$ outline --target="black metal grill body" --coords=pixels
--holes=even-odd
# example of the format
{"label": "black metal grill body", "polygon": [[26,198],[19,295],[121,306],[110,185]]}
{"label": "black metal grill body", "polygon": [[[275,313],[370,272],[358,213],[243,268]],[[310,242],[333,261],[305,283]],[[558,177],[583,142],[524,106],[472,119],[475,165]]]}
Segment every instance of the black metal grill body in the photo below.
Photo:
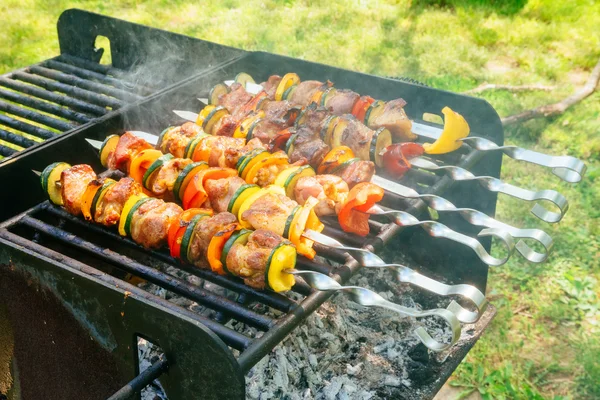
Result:
{"label": "black metal grill body", "polygon": [[[91,298],[108,299],[95,305],[107,313],[78,319],[101,340],[103,333],[96,326],[106,326],[119,345],[110,350],[122,361],[124,377],[130,378],[136,373],[131,354],[132,332],[147,336],[165,348],[174,379],[168,378],[165,387],[172,399],[187,398],[207,376],[220,382],[220,387],[205,387],[201,398],[238,398],[243,396],[243,375],[331,295],[298,284],[294,289],[303,299],[296,302],[285,296],[250,289],[235,279],[216,276],[209,272],[178,265],[166,253],[144,251],[133,242],[119,237],[115,232],[89,224],[45,203],[22,212],[45,198],[32,169],[40,170],[53,161],[91,164],[97,171],[101,170],[97,154],[83,139],[88,138],[101,140],[110,134],[132,129],[158,133],[167,126],[182,122],[170,111],[174,109],[198,110],[200,104],[195,97],[205,97],[212,85],[246,71],[259,80],[275,73],[297,72],[303,79],[331,79],[339,88],[347,88],[385,100],[402,97],[409,101],[406,110],[410,118],[422,124],[423,113],[439,114],[443,106],[449,106],[466,117],[473,133],[503,144],[503,132],[498,115],[487,102],[414,84],[363,74],[267,53],[249,53],[71,9],[60,19],[61,51],[93,63],[98,61],[98,53],[92,49],[97,34],[108,36],[111,40],[114,67],[127,68],[137,64],[150,66],[136,69],[138,78],[156,71],[150,61],[158,56],[155,50],[157,40],[163,48],[171,48],[197,62],[204,54],[193,51],[200,45],[211,58],[211,67],[197,68],[194,74],[184,67],[177,73],[188,77],[157,93],[124,106],[56,138],[13,157],[0,166],[0,180],[13,190],[2,198],[2,220],[11,217],[0,229],[0,264],[10,264],[37,279],[41,285],[53,287],[51,282],[61,282],[71,274],[78,277],[72,283],[86,287],[103,286],[90,291]],[[367,246],[376,252],[397,248],[420,265],[423,271],[451,283],[472,283],[485,290],[488,268],[468,250],[448,241],[432,239],[418,228],[402,229],[392,224],[373,221],[372,235],[365,239],[343,234],[333,223],[324,232],[353,245]],[[484,191],[476,182],[450,186],[450,179],[416,172],[407,176],[403,182],[419,191],[441,194],[459,206],[476,208],[493,216],[497,195]],[[129,273],[196,301],[215,312],[208,318],[199,317],[115,278],[114,270]],[[466,151],[451,156],[454,163],[481,175],[499,176],[502,156]],[[301,261],[299,267],[337,274],[345,282],[360,269],[356,262],[335,251],[317,248],[318,253],[342,265],[332,268],[328,263]],[[491,317],[491,310],[477,327],[477,335],[455,347],[439,373],[440,379],[422,389],[433,395],[472,346]],[[163,272],[168,266],[176,266],[235,293],[234,300],[190,286]],[[120,316],[120,308],[106,305],[123,298],[123,287],[132,293],[144,321]],[[425,204],[418,202],[409,202],[389,197],[385,204],[423,217],[427,214]],[[198,361],[180,364],[181,358],[207,357],[212,361],[218,356],[228,377],[217,379],[214,375],[215,368]],[[258,338],[249,337],[223,325],[231,319],[244,323],[264,333]],[[58,295],[69,307],[88,315],[89,311],[70,294],[78,289],[67,287]],[[474,233],[474,229],[457,217],[442,217],[441,222],[466,233]],[[167,337],[169,331],[153,325],[169,323],[170,318],[180,319],[181,332],[175,339]],[[179,375],[180,368],[193,368],[193,379]],[[70,27],[73,43],[63,40],[66,26]],[[279,310],[274,318],[256,310]],[[117,28],[123,36],[110,37],[112,30]],[[202,331],[198,333],[183,334],[186,329]],[[192,339],[196,346],[185,352]],[[186,381],[185,385],[175,383],[178,378]]]}

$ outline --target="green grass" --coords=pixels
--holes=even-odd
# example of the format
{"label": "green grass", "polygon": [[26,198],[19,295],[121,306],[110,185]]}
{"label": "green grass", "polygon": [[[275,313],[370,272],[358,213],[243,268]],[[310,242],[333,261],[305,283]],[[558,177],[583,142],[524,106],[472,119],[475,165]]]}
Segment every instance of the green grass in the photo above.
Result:
{"label": "green grass", "polygon": [[[488,92],[483,95],[503,116],[560,99],[582,84],[600,56],[600,8],[594,0],[559,1],[545,0],[488,1],[480,0],[349,1],[344,3],[329,1],[230,0],[201,6],[189,1],[102,1],[78,1],[77,7],[250,50],[264,50],[381,75],[406,75],[446,90],[465,91],[483,82],[506,84],[540,84],[557,86],[552,92]],[[552,259],[540,266],[525,264],[515,257],[504,267],[491,271],[489,296],[500,311],[491,328],[454,375],[453,383],[468,391],[477,390],[491,398],[600,398],[600,345],[599,314],[600,246],[599,233],[600,165],[600,93],[596,93],[560,117],[529,122],[506,130],[507,142],[554,154],[569,154],[584,159],[589,168],[585,181],[577,185],[561,183],[545,170],[504,158],[503,179],[524,187],[556,189],[566,195],[571,205],[568,216],[559,225],[543,227],[556,241]],[[0,72],[9,71],[58,54],[55,23],[61,11],[74,5],[65,1],[5,0],[0,5],[0,13],[9,16],[0,31]],[[499,203],[498,217],[514,225],[531,227],[541,225],[529,212],[526,205],[502,196]]]}

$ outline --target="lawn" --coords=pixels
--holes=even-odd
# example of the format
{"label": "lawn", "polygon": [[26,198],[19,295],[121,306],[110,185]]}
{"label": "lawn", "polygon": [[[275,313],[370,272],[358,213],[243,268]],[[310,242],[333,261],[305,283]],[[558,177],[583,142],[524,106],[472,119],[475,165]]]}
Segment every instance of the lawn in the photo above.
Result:
{"label": "lawn", "polygon": [[[61,11],[73,6],[249,50],[264,50],[385,76],[410,76],[438,88],[461,92],[485,82],[511,85],[540,84],[556,87],[552,90],[523,92],[489,91],[481,94],[504,116],[563,98],[582,85],[600,56],[600,6],[593,0],[554,1],[550,0],[479,0],[349,1],[345,2],[323,1],[228,0],[204,5],[187,1],[115,1],[1,0],[0,11],[5,17],[0,34],[0,74],[58,54],[55,24]],[[584,159],[589,168],[585,180],[577,185],[562,183],[547,171],[504,158],[503,179],[523,187],[560,190],[570,201],[570,212],[560,224],[542,227],[555,238],[554,253],[548,262],[539,266],[527,264],[516,257],[490,274],[489,297],[500,311],[491,328],[455,373],[452,382],[466,390],[479,390],[494,398],[600,398],[600,292],[598,284],[600,277],[599,201],[600,197],[600,91],[557,118],[531,121],[506,130],[506,142],[550,153],[572,155]],[[498,218],[514,225],[531,227],[541,225],[522,203],[500,196]]]}

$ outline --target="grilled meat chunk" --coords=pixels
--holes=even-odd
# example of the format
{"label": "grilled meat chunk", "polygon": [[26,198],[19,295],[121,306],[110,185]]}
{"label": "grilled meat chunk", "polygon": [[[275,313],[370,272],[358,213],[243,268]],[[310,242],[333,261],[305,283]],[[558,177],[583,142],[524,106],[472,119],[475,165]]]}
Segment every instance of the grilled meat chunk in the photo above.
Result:
{"label": "grilled meat chunk", "polygon": [[254,229],[268,229],[280,235],[284,233],[287,218],[298,204],[284,195],[269,193],[257,199],[250,207],[250,208],[242,213],[241,219],[248,222]]}
{"label": "grilled meat chunk", "polygon": [[340,140],[341,144],[351,148],[355,155],[357,157],[363,160],[370,160],[370,148],[373,136],[375,132],[374,130],[370,129],[352,116],[342,116],[347,121],[347,125],[341,133],[341,136]]}
{"label": "grilled meat chunk", "polygon": [[261,83],[268,96],[269,99],[274,100],[276,91],[278,86],[281,81],[282,77],[281,77],[277,75],[271,75],[266,82]]}
{"label": "grilled meat chunk", "polygon": [[108,168],[120,170],[124,172],[128,172],[131,161],[133,157],[143,150],[152,148],[153,147],[144,140],[138,137],[129,132],[127,132],[121,136],[113,153],[110,153],[108,157]]}
{"label": "grilled meat chunk", "polygon": [[228,205],[237,189],[246,183],[241,177],[231,177],[229,178],[212,180],[207,180],[205,184],[205,189],[209,199],[211,206],[216,213],[220,213],[228,211]]}
{"label": "grilled meat chunk", "polygon": [[172,130],[165,133],[162,139],[160,146],[160,150],[164,150],[163,149],[177,158],[183,158],[185,155],[185,149],[188,144],[192,139],[184,134],[182,132],[181,127],[176,127],[178,128]]}
{"label": "grilled meat chunk", "polygon": [[125,203],[130,197],[142,193],[142,186],[136,182],[132,178],[126,177],[118,181],[109,188],[100,202],[96,207],[96,212],[93,218],[96,222],[106,226],[111,226],[115,225],[119,222],[122,209]]}
{"label": "grilled meat chunk", "polygon": [[188,165],[192,163],[192,159],[176,158],[172,158],[163,165],[152,179],[151,184],[151,191],[156,195],[168,201],[173,201],[173,196],[172,191],[176,180],[180,172]]}
{"label": "grilled meat chunk", "polygon": [[245,144],[245,140],[240,138],[235,138],[224,136],[207,136],[201,140],[197,146],[195,151],[201,153],[208,154],[208,164],[212,167],[231,167],[227,155],[232,152],[236,152],[244,148]]}
{"label": "grilled meat chunk", "polygon": [[227,226],[237,222],[236,218],[232,213],[224,212],[209,218],[203,218],[196,224],[188,250],[188,258],[191,262],[200,267],[207,267],[207,252],[210,241],[215,234]]}
{"label": "grilled meat chunk", "polygon": [[348,185],[350,189],[357,184],[361,182],[370,182],[372,178],[375,173],[375,166],[374,162],[361,160],[353,163],[346,167],[342,170],[336,172],[336,175],[340,176]]}
{"label": "grilled meat chunk", "polygon": [[416,135],[411,132],[412,123],[404,110],[406,103],[402,98],[393,100],[386,103],[382,114],[369,123],[369,127],[376,130],[382,127],[387,128],[397,140],[403,142],[416,140]]}
{"label": "grilled meat chunk", "polygon": [[273,120],[263,119],[257,123],[252,131],[253,138],[257,138],[261,140],[261,142],[267,145],[274,139],[279,132],[287,127],[287,123],[283,121],[277,121]]}
{"label": "grilled meat chunk", "polygon": [[239,122],[239,119],[235,116],[230,114],[225,116],[218,121],[213,129],[214,129],[214,134],[218,136],[225,136],[232,137]]}
{"label": "grilled meat chunk", "polygon": [[284,238],[268,230],[258,229],[249,235],[248,241],[245,245],[238,243],[233,245],[227,254],[226,259],[226,264],[229,271],[238,276],[244,279],[244,283],[254,288],[260,289],[264,289],[265,285],[265,274],[268,260],[270,255],[274,248],[282,242]]}
{"label": "grilled meat chunk", "polygon": [[312,80],[307,80],[309,81],[304,81],[298,84],[289,101],[294,105],[303,107],[309,105],[314,94],[317,90],[322,89],[325,84],[321,82]]}
{"label": "grilled meat chunk", "polygon": [[303,126],[296,131],[296,136],[294,140],[292,153],[290,155],[290,161],[294,163],[299,161],[304,160],[315,169],[320,165],[323,159],[330,149],[330,147],[321,140],[318,133],[318,130],[312,130],[307,127]]}
{"label": "grilled meat chunk", "polygon": [[325,107],[331,111],[335,115],[351,114],[353,107],[360,97],[361,96],[357,93],[347,89],[340,89],[335,92],[326,102]]}
{"label": "grilled meat chunk", "polygon": [[330,215],[336,215],[346,200],[349,190],[348,185],[340,176],[328,175],[318,175],[311,177],[303,177],[299,179],[294,189],[295,199],[299,204],[303,205],[310,196],[316,198],[319,202],[314,209],[317,216]]}
{"label": "grilled meat chunk", "polygon": [[[253,138],[241,147],[234,147],[232,146],[225,149],[224,160],[224,167],[235,168],[238,161],[240,157],[248,153],[253,150],[258,149],[265,149],[268,147],[257,138]],[[239,143],[243,143],[243,139],[242,141]]]}
{"label": "grilled meat chunk", "polygon": [[298,106],[292,106],[291,102],[285,101],[269,101],[262,109],[265,113],[265,119],[280,122],[286,125],[286,127],[291,125],[295,120],[301,110]]}
{"label": "grilled meat chunk", "polygon": [[317,106],[317,103],[312,103],[306,107],[302,119],[303,119],[302,124],[304,126],[315,132],[320,132],[322,125],[324,121],[330,114],[329,110],[323,107]]}
{"label": "grilled meat chunk", "polygon": [[168,231],[170,225],[174,219],[178,218],[183,211],[179,206],[174,203],[167,203],[160,199],[152,199],[142,204],[133,214],[131,222],[131,237],[137,243],[147,248],[159,248],[166,243]]}
{"label": "grilled meat chunk", "polygon": [[204,133],[203,129],[200,126],[193,122],[188,121],[181,125],[181,133],[186,136],[190,138],[192,138],[196,136],[201,133]]}
{"label": "grilled meat chunk", "polygon": [[235,114],[237,109],[244,105],[254,97],[244,89],[242,85],[238,83],[234,83],[230,88],[232,90],[228,93],[224,94],[220,96],[219,101],[220,105],[226,108],[231,114]]}
{"label": "grilled meat chunk", "polygon": [[73,215],[79,215],[82,213],[81,208],[81,201],[89,183],[97,177],[91,166],[84,164],[80,164],[62,171],[60,181],[62,192],[62,198],[64,206],[69,213]]}

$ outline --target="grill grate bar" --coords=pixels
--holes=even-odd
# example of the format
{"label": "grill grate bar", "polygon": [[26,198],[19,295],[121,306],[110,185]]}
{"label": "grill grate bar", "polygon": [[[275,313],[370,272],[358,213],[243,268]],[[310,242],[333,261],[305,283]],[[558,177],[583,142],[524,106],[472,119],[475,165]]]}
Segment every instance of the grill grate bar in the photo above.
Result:
{"label": "grill grate bar", "polygon": [[47,130],[9,117],[5,115],[0,114],[0,124],[44,139],[49,139],[54,137],[58,135],[58,133]]}
{"label": "grill grate bar", "polygon": [[25,118],[38,123],[63,131],[67,131],[75,128],[77,126],[36,112],[31,110],[25,109],[18,107],[6,102],[0,101],[0,110],[20,117]]}
{"label": "grill grate bar", "polygon": [[[71,56],[67,54],[62,54],[56,59],[59,61],[63,61],[68,64],[105,75],[107,75],[127,81],[133,75],[121,70],[117,69],[107,65],[104,65],[79,58]],[[137,88],[142,88],[149,93],[152,93],[159,89],[159,87],[144,87],[146,86],[136,84]]]}
{"label": "grill grate bar", "polygon": [[[253,340],[238,332],[224,326],[210,319],[169,302],[155,295],[146,292],[147,296],[154,298],[157,303],[169,308],[180,308],[180,312],[188,317],[201,323],[207,327],[223,340],[227,344],[235,349],[242,350],[248,348],[251,344]],[[0,238],[15,244],[33,253],[39,254],[49,258],[72,269],[81,271],[89,275],[89,271],[93,267],[54,251],[4,229],[0,229]],[[114,285],[116,278],[106,274],[101,273],[99,274],[94,274],[95,278],[99,279]],[[14,218],[10,220],[14,222],[19,218]],[[121,283],[125,286],[128,285],[125,281]]]}
{"label": "grill grate bar", "polygon": [[37,142],[20,135],[0,129],[0,139],[11,143],[15,145],[27,148],[37,144]]}
{"label": "grill grate bar", "polygon": [[19,151],[14,149],[0,144],[0,155],[7,157],[17,152]]}
{"label": "grill grate bar", "polygon": [[19,222],[24,225],[67,245],[92,254],[96,257],[142,278],[177,294],[188,298],[215,310],[231,314],[235,319],[262,330],[267,330],[273,326],[275,322],[272,318],[247,309],[235,302],[211,292],[192,285],[179,279],[142,264],[128,257],[119,254],[109,249],[96,245],[62,229],[52,226],[30,216],[24,216]]}
{"label": "grill grate bar", "polygon": [[26,71],[60,82],[77,87],[111,96],[118,99],[129,102],[134,102],[142,99],[142,97],[131,93],[126,92],[120,89],[109,86],[84,79],[68,74],[43,67],[34,65],[25,70]]}
{"label": "grill grate bar", "polygon": [[57,91],[72,96],[103,107],[110,107],[114,109],[120,108],[123,104],[121,101],[86,90],[58,82],[42,77],[25,72],[16,72],[12,74],[13,78],[38,86],[50,91]]}
{"label": "grill grate bar", "polygon": [[0,77],[0,85],[41,99],[47,100],[60,105],[67,106],[80,111],[92,114],[96,116],[101,116],[109,112],[105,108],[83,101],[70,97],[53,93],[49,91],[40,89],[34,86],[24,84],[21,82],[3,77]]}
{"label": "grill grate bar", "polygon": [[45,61],[43,64],[49,68],[71,74],[84,79],[101,83],[105,85],[111,86],[137,92],[142,97],[146,96],[153,93],[153,91],[135,84],[127,82],[123,80],[116,79],[109,76],[72,65],[64,63],[55,59]]}
{"label": "grill grate bar", "polygon": [[294,301],[283,295],[264,291],[258,291],[246,285],[239,280],[225,276],[217,275],[209,271],[190,266],[176,262],[173,258],[166,254],[153,250],[149,251],[130,239],[122,237],[99,226],[88,223],[76,217],[57,207],[49,206],[46,210],[57,217],[61,218],[97,233],[103,234],[127,244],[131,247],[148,253],[167,264],[180,268],[192,274],[228,289],[251,296],[253,300],[257,301],[280,311],[289,312],[297,305]]}
{"label": "grill grate bar", "polygon": [[58,106],[54,104],[41,101],[31,97],[22,96],[18,93],[1,89],[0,90],[0,97],[13,102],[41,111],[72,121],[80,123],[86,123],[93,118],[86,115],[64,108]]}

